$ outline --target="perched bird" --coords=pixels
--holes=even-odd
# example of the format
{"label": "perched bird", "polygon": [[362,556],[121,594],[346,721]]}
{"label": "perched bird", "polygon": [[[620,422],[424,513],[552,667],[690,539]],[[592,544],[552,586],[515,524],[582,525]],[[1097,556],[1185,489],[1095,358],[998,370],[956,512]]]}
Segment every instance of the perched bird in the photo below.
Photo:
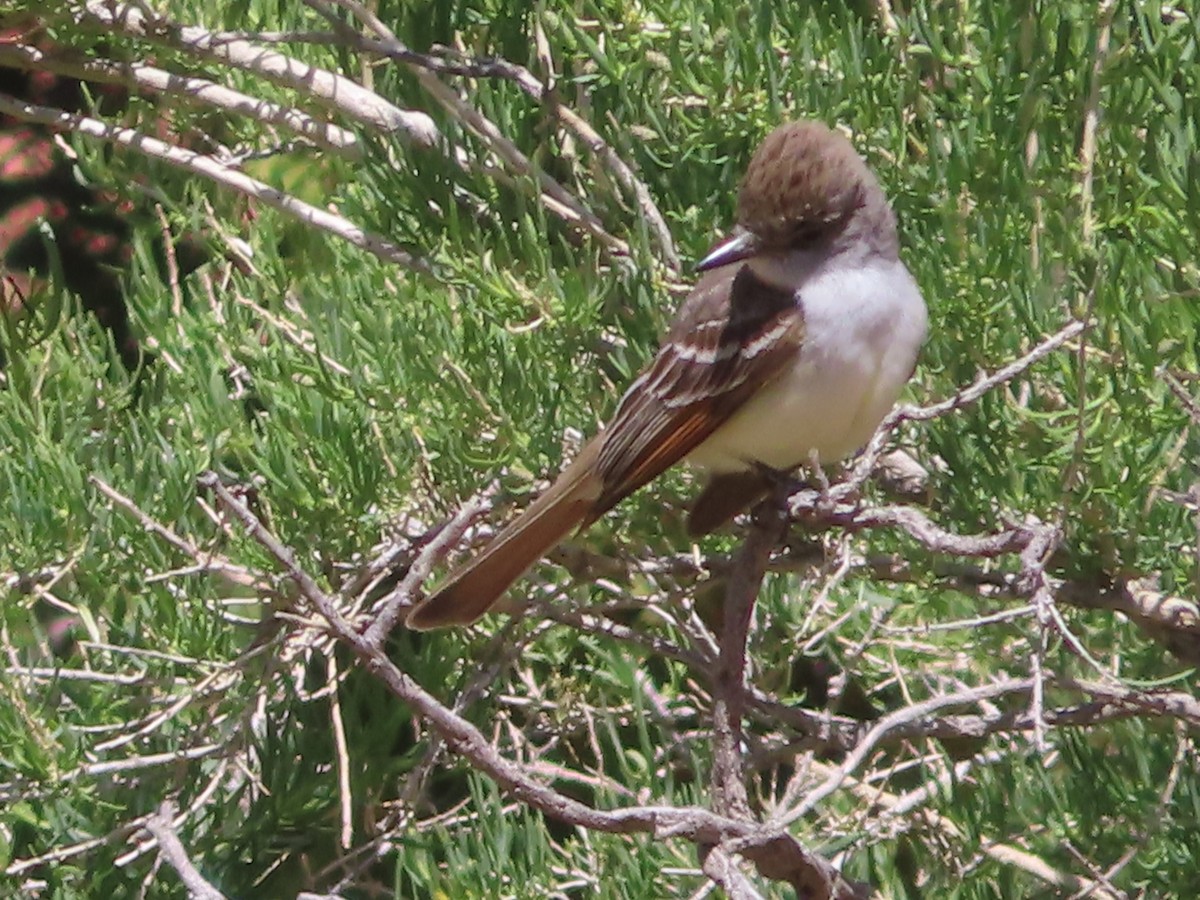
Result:
{"label": "perched bird", "polygon": [[487,611],[517,578],[573,530],[587,527],[616,503],[683,459],[707,471],[710,479],[690,513],[689,531],[700,535],[720,525],[766,493],[772,471],[790,470],[815,459],[826,464],[855,452],[868,441],[910,377],[926,333],[927,313],[919,288],[899,257],[895,218],[876,179],[845,137],[816,121],[798,121],[775,128],[754,154],[738,193],[736,228],[697,265],[703,275],[680,309],[656,356],[623,395],[610,422],[588,443],[552,486],[433,594],[410,612],[406,624],[419,630],[471,623]]}

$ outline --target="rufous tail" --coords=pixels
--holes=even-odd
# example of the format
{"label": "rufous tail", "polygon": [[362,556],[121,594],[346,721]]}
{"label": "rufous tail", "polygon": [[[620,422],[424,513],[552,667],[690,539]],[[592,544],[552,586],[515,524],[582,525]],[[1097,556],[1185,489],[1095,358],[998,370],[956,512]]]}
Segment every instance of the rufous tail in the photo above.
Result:
{"label": "rufous tail", "polygon": [[584,466],[571,465],[556,482],[523,513],[503,530],[476,556],[452,574],[448,582],[409,613],[405,623],[412,630],[425,630],[470,624],[487,612],[514,581],[576,528],[589,520],[599,489],[596,477]]}

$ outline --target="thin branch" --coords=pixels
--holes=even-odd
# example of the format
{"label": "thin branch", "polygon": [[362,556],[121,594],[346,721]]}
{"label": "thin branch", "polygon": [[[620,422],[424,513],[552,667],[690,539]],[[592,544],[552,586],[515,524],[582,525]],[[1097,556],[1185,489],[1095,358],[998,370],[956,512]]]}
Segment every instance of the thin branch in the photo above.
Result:
{"label": "thin branch", "polygon": [[1089,681],[1060,678],[1058,684],[1085,692],[1121,710],[1138,711],[1142,714],[1173,717],[1186,722],[1194,728],[1200,728],[1200,700],[1188,692],[1153,689],[1137,689]]}
{"label": "thin branch", "polygon": [[[960,846],[955,848],[960,855],[965,851],[966,836],[953,820],[929,808],[915,808],[916,803],[945,791],[945,786],[928,785],[922,789],[900,796],[858,779],[848,779],[848,787],[863,802],[882,809],[883,815],[873,823],[876,830],[883,830],[886,823],[904,831],[936,829]],[[1044,860],[1025,850],[997,841],[976,838],[982,853],[1000,864],[1013,867],[1055,887],[1096,891],[1088,895],[1099,900],[1117,900],[1117,896],[1106,891],[1094,881],[1055,869]],[[959,781],[964,777],[978,758],[957,764],[955,768]],[[817,772],[832,773],[833,767],[817,761],[814,765]],[[887,832],[894,836],[896,831]]]}
{"label": "thin branch", "polygon": [[0,43],[0,65],[35,71],[46,71],[91,82],[121,85],[136,91],[150,91],[192,100],[251,118],[264,124],[283,127],[318,145],[355,159],[362,158],[362,147],[353,132],[335,125],[321,122],[300,111],[248,95],[200,77],[182,75],[140,62],[127,64],[95,59],[86,60],[48,52],[30,45],[17,43]]}
{"label": "thin branch", "polygon": [[[176,827],[184,820],[194,815],[200,810],[207,807],[224,781],[230,767],[229,760],[222,760],[216,767],[208,782],[189,804],[187,808],[180,816],[176,816],[172,819]],[[133,861],[156,847],[157,841],[152,834],[136,843],[134,847],[113,859],[113,865],[118,869],[128,865]],[[139,819],[138,822],[144,822],[144,819]]]}
{"label": "thin branch", "polygon": [[619,834],[648,832],[659,837],[682,837],[699,844],[715,845],[738,838],[737,851],[750,860],[769,878],[784,873],[789,882],[823,886],[813,897],[849,897],[866,896],[850,886],[826,860],[809,851],[788,833],[727,817],[696,807],[639,806],[612,810],[597,809],[552,789],[522,766],[501,755],[481,731],[432,696],[394,664],[381,644],[369,642],[365,635],[350,625],[335,603],[297,563],[293,552],[268,531],[244,503],[231,494],[214,473],[207,473],[199,479],[279,563],[307,601],[320,612],[337,638],[355,653],[366,668],[385,685],[394,696],[411,707],[441,735],[449,747],[518,800],[543,813],[578,827]]}
{"label": "thin branch", "polygon": [[1079,148],[1080,178],[1080,213],[1082,236],[1085,245],[1092,246],[1094,242],[1095,220],[1093,209],[1094,197],[1094,178],[1098,128],[1100,119],[1100,96],[1103,70],[1107,60],[1111,38],[1112,25],[1117,6],[1116,0],[1102,0],[1097,9],[1097,31],[1095,48],[1090,74],[1088,95],[1084,105],[1084,115]]}
{"label": "thin branch", "polygon": [[433,274],[430,264],[383,237],[368,232],[344,218],[312,205],[250,177],[212,157],[169,144],[133,129],[116,126],[88,116],[28,103],[0,94],[0,111],[23,120],[121,145],[193,174],[197,174],[274,208],[311,226],[335,235],[383,260],[422,274]]}
{"label": "thin branch", "polygon": [[336,654],[330,652],[326,657],[331,729],[333,733],[337,770],[340,821],[339,838],[339,845],[344,852],[352,846],[353,834],[353,800],[351,782],[351,765],[344,721],[340,702],[339,675],[337,668]]}
{"label": "thin branch", "polygon": [[376,605],[378,612],[365,637],[371,645],[382,645],[404,611],[412,606],[415,594],[436,566],[461,539],[467,528],[490,508],[497,488],[493,484],[490,488],[477,494],[461,506],[453,516],[420,551],[395,589]]}
{"label": "thin branch", "polygon": [[175,813],[174,807],[165,801],[156,813],[147,818],[143,826],[157,841],[161,855],[176,872],[184,884],[191,900],[225,900],[225,896],[203,877],[190,859],[172,824]]}
{"label": "thin branch", "polygon": [[756,890],[739,866],[737,861],[723,845],[711,849],[705,856],[702,867],[704,872],[712,881],[723,889],[730,900],[765,900],[765,896]]}
{"label": "thin branch", "polygon": [[1032,689],[1033,679],[1011,679],[994,684],[939,696],[901,708],[881,718],[867,733],[836,771],[792,809],[783,810],[772,821],[784,827],[816,807],[819,803],[839,789],[846,777],[855,771],[889,732],[903,725],[918,721],[941,709],[952,706],[966,705],[1015,693],[1022,693]]}
{"label": "thin branch", "polygon": [[99,837],[87,839],[73,844],[57,847],[38,856],[15,860],[8,865],[3,873],[9,876],[17,876],[49,865],[53,865],[91,852],[97,848],[116,843],[144,828],[150,816],[141,816],[128,822]]}
{"label": "thin branch", "polygon": [[323,102],[370,127],[400,136],[418,147],[432,148],[440,141],[440,134],[432,119],[423,112],[401,109],[347,78],[306,64],[278,52],[240,40],[223,39],[200,27],[179,25],[150,14],[134,5],[103,0],[88,0],[84,5],[72,4],[80,23],[108,31],[116,31],[127,36],[159,42],[248,71]]}
{"label": "thin branch", "polygon": [[[446,49],[446,57],[415,52],[396,39],[390,32],[385,36],[376,28],[379,38],[360,38],[361,48],[402,63],[414,69],[421,69],[438,74],[451,74],[475,78],[498,78],[512,82],[531,98],[544,105],[545,109],[578,138],[613,175],[616,181],[634,202],[658,247],[663,260],[672,273],[680,272],[680,262],[668,224],[646,186],[612,147],[584,118],[559,100],[558,96],[524,67],[505,59],[493,58],[476,60]],[[371,27],[375,18],[360,4],[345,0],[331,0],[351,11]]]}
{"label": "thin branch", "polygon": [[130,772],[150,768],[173,765],[185,760],[194,760],[204,758],[228,751],[227,744],[221,743],[200,745],[177,751],[150,754],[103,762],[86,763],[63,775],[63,780],[70,780],[83,775],[91,776]]}
{"label": "thin branch", "polygon": [[[598,240],[613,254],[624,257],[631,256],[628,245],[608,232],[601,221],[588,207],[547,173],[534,165],[520,149],[502,133],[499,127],[429,71],[410,64],[410,69],[423,89],[451,115],[484,142],[513,172],[536,181],[547,205],[557,215],[578,226]],[[340,31],[345,31],[347,40],[357,42],[362,40],[361,36],[346,28],[332,12],[331,5],[347,9],[384,42],[399,49],[403,47],[394,34],[379,18],[354,0],[303,0],[306,4],[321,13]]]}
{"label": "thin branch", "polygon": [[155,534],[177,550],[191,558],[205,571],[218,573],[235,585],[262,590],[270,588],[245,567],[234,564],[211,552],[203,550],[167,526],[159,522],[140,509],[133,500],[121,493],[94,474],[88,476],[88,481],[103,494],[139,521],[146,531]]}
{"label": "thin branch", "polygon": [[945,400],[925,407],[901,406],[889,418],[885,425],[892,427],[902,421],[923,421],[939,417],[969,405],[999,385],[1011,380],[1092,326],[1091,322],[1072,320],[1019,358],[991,373],[983,373],[969,386],[960,389],[953,395]]}
{"label": "thin branch", "polygon": [[751,816],[744,775],[741,745],[743,738],[742,721],[745,707],[746,649],[754,608],[773,548],[779,543],[788,526],[781,496],[773,496],[758,506],[756,522],[737,557],[725,592],[721,641],[713,687],[713,762],[712,781],[715,809],[725,815],[746,819]]}

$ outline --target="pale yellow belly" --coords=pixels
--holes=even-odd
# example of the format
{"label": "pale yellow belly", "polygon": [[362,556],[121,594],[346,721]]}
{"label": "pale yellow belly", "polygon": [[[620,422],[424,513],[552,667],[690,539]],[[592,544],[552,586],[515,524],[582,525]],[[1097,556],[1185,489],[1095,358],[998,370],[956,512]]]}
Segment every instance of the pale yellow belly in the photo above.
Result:
{"label": "pale yellow belly", "polygon": [[879,370],[843,372],[835,379],[823,378],[802,363],[762,390],[687,458],[693,464],[715,471],[739,470],[758,463],[783,471],[808,462],[814,453],[821,462],[834,462],[851,454],[867,443],[881,420],[894,403],[904,382],[882,377]]}
{"label": "pale yellow belly", "polygon": [[820,279],[802,291],[807,336],[794,365],[765,386],[688,457],[690,463],[716,471],[740,470],[759,463],[777,469],[789,469],[808,462],[814,452],[821,462],[830,463],[850,455],[867,443],[898,397],[911,374],[926,327],[925,307],[918,288],[899,261],[886,268],[843,273]]}

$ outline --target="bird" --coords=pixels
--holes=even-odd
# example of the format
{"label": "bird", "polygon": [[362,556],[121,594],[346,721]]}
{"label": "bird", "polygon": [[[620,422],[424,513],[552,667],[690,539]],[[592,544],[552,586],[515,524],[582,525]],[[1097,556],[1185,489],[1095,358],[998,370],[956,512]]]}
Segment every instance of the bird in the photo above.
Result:
{"label": "bird", "polygon": [[407,628],[423,630],[471,624],[487,612],[521,575],[571,533],[585,528],[627,496],[683,460],[707,474],[707,482],[689,513],[688,530],[693,537],[712,531],[767,494],[777,475],[810,463],[834,463],[864,447],[913,374],[929,321],[920,288],[900,257],[896,218],[878,181],[846,135],[812,118],[776,126],[754,152],[737,193],[735,228],[696,264],[699,279],[680,307],[657,352],[624,393],[608,423],[588,441],[547,490],[406,616]]}

